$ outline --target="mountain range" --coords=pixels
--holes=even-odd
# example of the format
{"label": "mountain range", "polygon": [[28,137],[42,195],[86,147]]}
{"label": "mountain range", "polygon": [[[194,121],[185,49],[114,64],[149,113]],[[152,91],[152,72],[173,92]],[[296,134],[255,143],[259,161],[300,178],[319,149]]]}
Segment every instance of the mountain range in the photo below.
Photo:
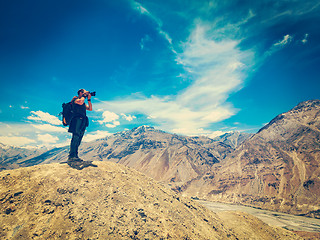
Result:
{"label": "mountain range", "polygon": [[320,208],[320,164],[320,100],[302,102],[288,112],[278,115],[257,133],[241,144],[238,148],[200,177],[183,185],[179,190],[185,194],[207,199],[226,202],[239,203],[262,208],[310,216],[319,218]]}
{"label": "mountain range", "polygon": [[[97,161],[110,161],[128,166],[170,186],[174,190],[185,196],[210,200],[243,204],[262,208],[315,217],[319,217],[319,209],[320,181],[319,177],[320,121],[320,100],[310,100],[299,104],[291,110],[277,116],[255,134],[229,133],[214,139],[201,136],[197,137],[190,137],[167,133],[147,126],[143,126],[127,131],[120,132],[106,138],[88,143],[83,143],[80,150],[82,158]],[[12,161],[4,160],[0,162],[2,169],[9,169],[66,161],[68,153],[68,147],[52,149],[36,156],[32,154]]]}
{"label": "mountain range", "polygon": [[20,161],[18,160],[22,160],[31,157],[37,156],[48,150],[45,148],[35,148],[31,149],[5,145],[1,143],[0,144],[0,171],[3,170],[8,169],[12,169],[20,167],[20,165],[16,163]]}
{"label": "mountain range", "polygon": [[[216,140],[205,137],[189,137],[172,134],[147,126],[141,126],[130,130],[117,133],[108,137],[91,142],[82,144],[79,150],[81,158],[97,161],[111,161],[125,165],[136,169],[159,181],[175,183],[184,183],[195,178],[209,170],[214,164],[219,162],[234,150],[231,146],[219,140]],[[68,155],[69,147],[55,148],[36,156],[32,155],[25,158],[19,159],[13,163],[5,165],[6,162],[2,163],[2,168],[12,169],[18,167],[26,167],[35,165],[66,161]],[[224,141],[234,138],[238,138],[243,134],[235,133],[235,137],[230,133],[229,138],[225,137]]]}

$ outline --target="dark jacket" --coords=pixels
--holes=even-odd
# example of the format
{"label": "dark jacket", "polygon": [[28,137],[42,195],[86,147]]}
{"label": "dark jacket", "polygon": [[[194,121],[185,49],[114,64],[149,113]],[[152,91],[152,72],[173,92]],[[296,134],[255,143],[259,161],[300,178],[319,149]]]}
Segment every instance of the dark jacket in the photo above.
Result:
{"label": "dark jacket", "polygon": [[[73,114],[69,127],[68,132],[75,133],[81,131],[85,131],[86,127],[90,126],[89,125],[89,121],[87,116],[86,115],[86,106],[84,102],[82,105],[77,104],[73,101],[72,103],[73,107]],[[79,122],[80,121],[82,122]]]}

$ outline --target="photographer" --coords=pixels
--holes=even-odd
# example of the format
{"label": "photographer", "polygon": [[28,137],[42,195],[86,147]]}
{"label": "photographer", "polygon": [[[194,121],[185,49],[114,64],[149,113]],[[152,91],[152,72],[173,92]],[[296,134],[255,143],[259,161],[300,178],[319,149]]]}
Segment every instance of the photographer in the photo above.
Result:
{"label": "photographer", "polygon": [[[92,94],[84,89],[80,89],[79,91],[78,89],[78,96],[74,96],[71,102],[72,102],[73,114],[70,124],[68,132],[72,133],[72,137],[70,146],[70,150],[68,159],[68,163],[83,161],[83,160],[78,157],[78,149],[81,143],[81,141],[85,132],[86,127],[88,127],[89,123],[88,117],[86,115],[86,111],[92,111],[91,95]],[[85,104],[85,100],[87,97],[88,104],[89,105]]]}

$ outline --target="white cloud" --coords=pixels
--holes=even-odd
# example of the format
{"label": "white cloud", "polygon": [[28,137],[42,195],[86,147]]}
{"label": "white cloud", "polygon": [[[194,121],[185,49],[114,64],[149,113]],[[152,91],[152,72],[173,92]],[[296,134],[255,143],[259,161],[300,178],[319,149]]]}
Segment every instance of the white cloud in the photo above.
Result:
{"label": "white cloud", "polygon": [[83,139],[84,142],[88,142],[93,141],[95,140],[104,138],[108,136],[113,135],[107,131],[103,131],[97,130],[99,131],[91,132],[92,133],[87,133]]}
{"label": "white cloud", "polygon": [[104,120],[98,121],[100,124],[111,122],[116,120],[120,118],[119,117],[116,113],[108,111],[104,111],[102,115],[103,119]]}
{"label": "white cloud", "polygon": [[140,46],[141,50],[148,50],[148,48],[146,48],[146,43],[150,42],[151,41],[151,37],[149,35],[145,35],[140,41]]}
{"label": "white cloud", "polygon": [[293,37],[288,34],[284,36],[282,40],[279,41],[274,44],[265,52],[265,56],[261,59],[264,60],[266,56],[267,57],[268,57],[276,52],[280,50],[291,43],[293,41]]}
{"label": "white cloud", "polygon": [[31,111],[31,113],[32,115],[27,117],[27,119],[36,121],[40,121],[47,122],[51,124],[57,125],[61,125],[61,121],[58,117],[51,115],[50,114],[39,110],[40,111]]}
{"label": "white cloud", "polygon": [[0,142],[7,145],[20,146],[22,146],[28,144],[35,143],[36,141],[32,139],[26,137],[16,136],[0,136]]}
{"label": "white cloud", "polygon": [[29,109],[29,107],[25,106],[20,106],[21,109]]}
{"label": "white cloud", "polygon": [[111,128],[115,128],[115,127],[120,125],[120,122],[116,120],[120,119],[119,118],[119,115],[113,112],[107,111],[103,111],[103,112],[102,116],[103,120],[98,120],[97,122],[101,124],[105,124],[106,127]]}
{"label": "white cloud", "polygon": [[[63,140],[69,135],[66,129],[62,127],[55,126],[50,124],[38,124],[32,123],[26,122],[28,123],[0,123],[0,142],[2,141],[10,145],[29,147],[33,146],[34,147],[40,147],[43,142],[48,142],[49,143],[53,142],[52,137],[56,140],[56,142],[60,144],[59,137]],[[44,138],[49,135],[52,136],[47,139],[47,141]]]}
{"label": "white cloud", "polygon": [[132,115],[126,115],[123,113],[120,115],[124,117],[122,118],[124,118],[128,121],[130,122],[131,121],[134,119],[136,119],[136,117]]}
{"label": "white cloud", "polygon": [[281,47],[286,45],[290,43],[293,39],[293,37],[288,34],[284,36],[282,40],[274,44],[274,46],[279,47],[277,46]]}
{"label": "white cloud", "polygon": [[135,1],[131,1],[131,2],[133,9],[134,9],[141,13],[142,14],[151,15],[147,9],[145,8],[139,3]]}
{"label": "white cloud", "polygon": [[[194,109],[205,108],[213,110],[223,103],[228,97],[230,93],[238,90],[242,87],[242,83],[244,78],[242,70],[246,67],[246,62],[252,53],[248,52],[242,52],[236,47],[239,42],[230,40],[222,41],[218,42],[211,39],[205,26],[198,25],[191,34],[189,39],[185,44],[183,53],[179,57],[181,62],[187,70],[191,72],[190,74],[194,76],[195,80],[191,86],[177,98],[184,106],[188,106]],[[223,107],[229,109],[229,113],[231,109],[228,107]]]}
{"label": "white cloud", "polygon": [[172,39],[168,33],[164,31],[159,27],[158,31],[160,35],[161,35],[167,40],[170,45],[172,44]]}
{"label": "white cloud", "polygon": [[304,38],[301,42],[304,44],[306,44],[308,42],[308,38],[309,34],[305,34]]}
{"label": "white cloud", "polygon": [[48,124],[32,124],[32,126],[42,131],[51,132],[66,132],[66,129],[62,127],[59,127]]}
{"label": "white cloud", "polygon": [[58,137],[50,135],[51,134],[38,134],[37,139],[38,137],[38,140],[44,143],[49,144],[56,143],[59,139]]}

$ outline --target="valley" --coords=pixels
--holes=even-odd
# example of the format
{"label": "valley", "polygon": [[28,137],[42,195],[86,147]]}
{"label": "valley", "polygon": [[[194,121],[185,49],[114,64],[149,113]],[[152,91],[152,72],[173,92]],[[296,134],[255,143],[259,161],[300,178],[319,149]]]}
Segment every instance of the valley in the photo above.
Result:
{"label": "valley", "polygon": [[293,215],[271,211],[260,209],[239,205],[223,203],[215,202],[204,201],[198,200],[197,202],[204,206],[215,213],[227,211],[239,211],[248,213],[258,218],[264,222],[272,226],[280,227],[293,231],[316,232],[320,233],[320,219],[311,218],[307,217]]}

